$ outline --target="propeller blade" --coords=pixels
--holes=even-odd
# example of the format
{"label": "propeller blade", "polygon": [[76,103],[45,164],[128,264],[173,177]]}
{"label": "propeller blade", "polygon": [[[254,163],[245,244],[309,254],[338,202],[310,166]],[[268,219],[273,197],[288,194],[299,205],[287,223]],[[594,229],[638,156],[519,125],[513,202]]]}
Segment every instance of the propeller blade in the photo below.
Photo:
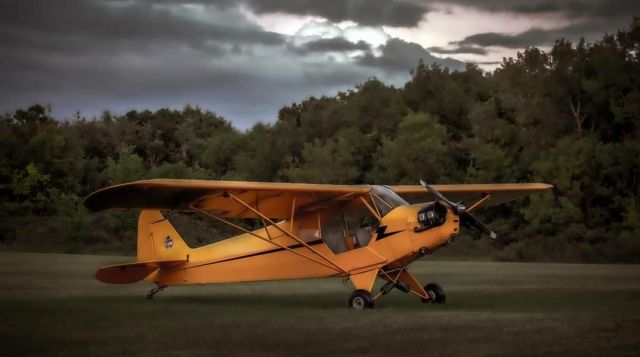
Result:
{"label": "propeller blade", "polygon": [[497,235],[491,228],[469,212],[464,212],[460,215],[461,219],[461,223],[466,224],[473,227],[477,229],[481,232],[487,235],[492,239],[496,239]]}
{"label": "propeller blade", "polygon": [[434,188],[430,185],[425,182],[424,180],[420,179],[420,184],[439,200],[446,203],[447,204],[451,207],[459,214],[460,208],[462,208],[465,206],[456,204],[448,199]]}
{"label": "propeller blade", "polygon": [[497,235],[490,227],[481,221],[476,217],[470,213],[466,211],[466,207],[462,203],[457,203],[452,202],[430,185],[425,182],[424,180],[420,179],[420,184],[433,195],[437,198],[436,199],[445,203],[451,207],[455,213],[459,215],[462,223],[468,225],[477,229],[481,232],[487,235],[492,239],[496,239]]}

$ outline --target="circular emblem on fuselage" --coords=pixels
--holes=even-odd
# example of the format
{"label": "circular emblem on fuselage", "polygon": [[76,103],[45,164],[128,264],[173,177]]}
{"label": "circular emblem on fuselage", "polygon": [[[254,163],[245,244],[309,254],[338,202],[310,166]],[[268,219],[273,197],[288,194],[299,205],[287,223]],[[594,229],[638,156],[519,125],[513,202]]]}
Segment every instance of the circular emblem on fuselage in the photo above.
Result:
{"label": "circular emblem on fuselage", "polygon": [[166,249],[170,249],[172,248],[174,244],[173,239],[169,236],[168,236],[165,238],[164,245]]}

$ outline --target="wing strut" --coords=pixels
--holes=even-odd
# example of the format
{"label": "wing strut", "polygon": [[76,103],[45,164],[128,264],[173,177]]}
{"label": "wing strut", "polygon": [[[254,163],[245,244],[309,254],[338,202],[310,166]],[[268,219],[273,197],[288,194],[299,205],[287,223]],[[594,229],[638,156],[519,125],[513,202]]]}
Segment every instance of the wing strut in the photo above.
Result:
{"label": "wing strut", "polygon": [[487,193],[483,194],[482,198],[481,198],[475,202],[469,207],[468,206],[467,211],[471,211],[479,206],[483,203],[491,198],[491,194],[490,193]]}
{"label": "wing strut", "polygon": [[293,230],[294,225],[294,221],[296,205],[296,195],[293,195],[292,198],[292,202],[290,220],[290,230]]}
{"label": "wing strut", "polygon": [[284,234],[295,240],[324,260],[336,268],[341,272],[348,275],[349,273],[332,260],[327,257],[323,254],[310,246],[304,241],[295,235],[277,225],[270,219],[263,214],[246,203],[231,193],[227,193],[229,196],[231,198],[248,209],[279,230]]}
{"label": "wing strut", "polygon": [[291,252],[302,257],[310,260],[327,268],[334,270],[338,272],[342,272],[342,271],[321,261],[318,260],[294,250],[289,247],[272,240],[259,235],[242,227],[224,219],[216,216],[208,212],[193,206],[189,208],[203,215],[228,225],[243,232],[251,235],[257,238],[273,244],[281,248]]}
{"label": "wing strut", "polygon": [[361,201],[367,208],[376,218],[376,219],[381,220],[381,216],[376,206],[375,210],[363,196],[359,196]]}

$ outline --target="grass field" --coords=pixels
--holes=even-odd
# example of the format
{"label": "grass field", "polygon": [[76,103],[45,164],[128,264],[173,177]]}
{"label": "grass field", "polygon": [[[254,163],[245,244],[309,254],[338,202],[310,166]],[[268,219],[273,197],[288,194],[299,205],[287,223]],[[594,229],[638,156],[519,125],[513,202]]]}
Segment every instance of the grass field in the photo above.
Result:
{"label": "grass field", "polygon": [[93,274],[98,266],[132,260],[123,257],[18,253],[0,253],[0,353],[7,356],[24,355],[197,355],[220,356],[234,355],[359,356],[388,355],[447,355],[464,356],[523,355],[586,355],[591,356],[640,355],[640,266],[449,262],[417,262],[411,269],[422,282],[440,282],[447,294],[447,305],[424,305],[412,295],[395,291],[377,301],[375,311],[349,311],[345,305],[352,288],[338,279],[331,279],[168,288],[150,302],[143,297],[150,285],[143,283],[124,286],[111,286],[94,281]]}

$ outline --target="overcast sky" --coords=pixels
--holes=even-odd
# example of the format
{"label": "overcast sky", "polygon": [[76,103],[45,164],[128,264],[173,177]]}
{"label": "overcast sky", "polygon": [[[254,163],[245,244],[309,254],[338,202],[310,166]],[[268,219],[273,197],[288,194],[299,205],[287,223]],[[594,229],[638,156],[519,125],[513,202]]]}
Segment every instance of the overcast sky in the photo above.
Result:
{"label": "overcast sky", "polygon": [[640,1],[635,0],[452,0],[446,1],[390,0],[224,0],[214,1],[146,0],[0,0],[0,111],[10,111],[36,103],[50,104],[58,118],[69,118],[77,111],[87,116],[99,115],[104,109],[120,114],[132,109],[181,108],[188,103],[211,110],[223,116],[240,128],[246,128],[257,121],[274,122],[279,108],[310,96],[329,95],[349,89],[373,76],[399,87],[409,79],[409,71],[421,58],[427,63],[435,62],[456,69],[464,67],[464,61],[473,61],[490,70],[501,61],[528,46],[549,47],[556,38],[597,40],[604,33],[627,27],[633,15],[640,15]]}

